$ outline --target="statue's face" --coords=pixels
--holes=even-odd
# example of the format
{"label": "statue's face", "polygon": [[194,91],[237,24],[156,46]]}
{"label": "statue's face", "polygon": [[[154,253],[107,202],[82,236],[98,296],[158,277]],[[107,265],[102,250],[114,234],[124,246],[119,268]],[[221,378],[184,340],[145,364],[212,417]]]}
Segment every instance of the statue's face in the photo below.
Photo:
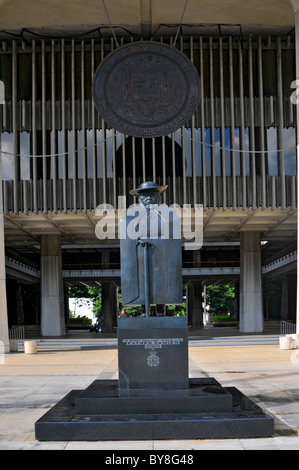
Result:
{"label": "statue's face", "polygon": [[151,207],[149,206],[155,204],[160,204],[161,200],[161,197],[159,191],[153,190],[144,190],[139,193],[138,200],[140,204],[146,208],[147,208]]}

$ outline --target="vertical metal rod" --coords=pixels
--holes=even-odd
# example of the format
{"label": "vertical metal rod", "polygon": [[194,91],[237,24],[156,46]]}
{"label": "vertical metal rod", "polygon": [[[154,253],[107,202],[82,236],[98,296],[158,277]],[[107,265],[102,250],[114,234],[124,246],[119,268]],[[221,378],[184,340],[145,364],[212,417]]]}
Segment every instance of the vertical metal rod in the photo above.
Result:
{"label": "vertical metal rod", "polygon": [[33,170],[33,205],[34,213],[38,213],[37,188],[37,146],[36,123],[36,40],[32,40],[32,136]]}
{"label": "vertical metal rod", "polygon": [[[104,119],[101,119],[102,135],[103,135],[102,146],[102,186],[103,190],[102,195],[104,203],[105,202],[107,201],[106,192],[106,144],[105,140],[107,136],[106,135],[105,123]],[[101,42],[101,60],[105,59],[104,58],[104,40],[102,37]],[[114,169],[114,173],[115,175],[115,171]],[[115,176],[114,179],[115,181]]]}
{"label": "vertical metal rod", "polygon": [[14,39],[12,42],[12,119],[13,137],[14,169],[13,192],[14,201],[13,204],[15,214],[19,213],[18,189],[19,169],[19,157],[17,156],[19,147],[19,136],[17,124],[17,68],[17,44]]}
{"label": "vertical metal rod", "polygon": [[219,42],[219,73],[220,95],[220,123],[221,137],[220,135],[221,143],[221,156],[222,178],[222,206],[224,211],[227,207],[227,199],[226,176],[226,163],[225,140],[225,127],[224,122],[225,124],[224,105],[224,87],[223,64],[223,41],[221,36]]}
{"label": "vertical metal rod", "polygon": [[[250,34],[249,38],[248,57],[248,62],[249,96],[250,118],[250,136],[249,134],[250,142],[250,150],[254,152],[255,150],[255,121],[254,104],[253,81],[253,69],[252,46],[252,37]],[[255,210],[257,206],[256,195],[256,158],[254,153],[252,153],[251,160],[251,170],[252,192],[252,209]]]}
{"label": "vertical metal rod", "polygon": [[[23,212],[28,215],[28,182],[26,178],[22,179],[22,174],[20,174],[20,178],[23,190]],[[26,104],[25,100],[22,100],[22,121],[21,125],[24,129],[25,128],[27,127],[26,123],[27,119],[26,112]],[[29,160],[29,166],[30,164],[30,157],[23,157]],[[22,165],[22,161],[20,156],[20,165]]]}
{"label": "vertical metal rod", "polygon": [[[113,207],[116,207],[116,199],[117,187],[116,168],[116,157],[117,137],[117,131],[114,129],[111,130],[112,134],[112,163],[113,169],[116,169],[113,172],[113,192],[112,196],[113,200]],[[109,191],[109,196],[111,196],[110,193]]]}
{"label": "vertical metal rod", "polygon": [[135,137],[132,137],[132,154],[133,178],[133,188],[136,188],[136,144]]}
{"label": "vertical metal rod", "polygon": [[145,300],[145,316],[147,317],[149,316],[150,302],[150,298],[149,291],[150,293],[149,278],[149,255],[148,250],[149,252],[149,246],[148,242],[144,242],[144,280]]}
{"label": "vertical metal rod", "polygon": [[[166,183],[166,157],[165,140],[165,136],[162,136],[162,176],[162,184],[165,185]],[[162,195],[163,199],[163,202],[166,203],[166,193],[165,191]]]}
{"label": "vertical metal rod", "polygon": [[262,152],[259,155],[261,172],[262,184],[262,208],[265,209],[266,207],[266,186],[265,163],[265,155],[264,151],[265,149],[264,124],[264,120],[263,85],[262,57],[262,43],[261,36],[259,36],[258,41],[258,73],[259,95],[259,100],[260,122],[260,148]]}
{"label": "vertical metal rod", "polygon": [[[187,203],[187,199],[186,180],[186,156],[185,137],[185,126],[182,126],[181,130],[181,134],[182,154],[182,165],[183,185],[183,203]],[[181,36],[180,39],[180,50],[183,54],[183,36]]]}
{"label": "vertical metal rod", "polygon": [[146,179],[146,165],[145,148],[145,138],[142,138],[142,167],[143,177],[143,181],[147,180]]}
{"label": "vertical metal rod", "polygon": [[26,102],[23,98],[21,101],[21,127],[25,129],[26,129],[27,125],[27,117]]}
{"label": "vertical metal rod", "polygon": [[[113,129],[113,134],[112,157],[112,161],[113,169],[116,168],[115,153],[116,155],[116,131],[117,130]],[[116,172],[114,169],[113,174],[113,204],[115,208],[116,206]],[[110,41],[111,48],[111,52],[115,51],[114,50],[114,42],[112,37]]]}
{"label": "vertical metal rod", "polygon": [[[116,150],[116,130],[112,128],[112,155],[113,181],[113,206],[116,207],[116,196],[117,190],[116,171],[116,162],[115,158]],[[113,38],[111,38],[110,43],[110,49],[112,53],[114,49],[114,45]],[[107,167],[106,154],[105,156],[105,176],[107,171]],[[106,183],[105,181],[103,187],[105,187],[105,192],[106,190]],[[104,54],[104,47],[102,53]],[[106,199],[103,200],[106,201]],[[103,173],[104,175],[104,170]]]}
{"label": "vertical metal rod", "polygon": [[[97,173],[96,143],[97,141],[96,137],[95,114],[95,106],[91,106],[92,129],[92,167],[93,189],[93,208],[94,210],[97,206],[97,195],[96,191]],[[91,77],[93,77],[95,69],[95,54],[94,39],[91,39]]]}
{"label": "vertical metal rod", "polygon": [[207,207],[207,192],[206,169],[206,164],[205,141],[205,111],[204,80],[204,72],[203,49],[203,45],[202,36],[200,36],[200,76],[202,77],[201,92],[200,90],[201,96],[200,104],[201,108],[201,130],[202,152],[202,167],[203,189],[203,210],[205,211]]}
{"label": "vertical metal rod", "polygon": [[281,208],[283,211],[286,207],[286,196],[285,173],[285,164],[284,141],[284,119],[283,96],[282,68],[282,60],[281,39],[279,36],[277,39],[277,77],[278,99],[278,107],[279,111],[278,113],[279,119],[277,144],[280,151],[277,156],[279,164],[280,190],[281,192]]}
{"label": "vertical metal rod", "polygon": [[[51,61],[51,102],[52,124],[52,130],[51,134],[52,146],[52,151],[55,155],[57,152],[57,147],[56,124],[56,90],[55,86],[56,82],[55,49],[55,40],[52,40]],[[53,209],[56,214],[57,212],[57,157],[52,157],[52,165],[53,173],[52,171],[53,179]]]}
{"label": "vertical metal rod", "polygon": [[230,98],[230,103],[231,125],[231,157],[232,179],[232,207],[234,211],[236,208],[236,173],[235,150],[235,141],[234,137],[235,129],[234,103],[234,91],[233,68],[233,55],[232,42],[232,38],[230,35],[229,40],[229,76]]}
{"label": "vertical metal rod", "polygon": [[173,183],[173,203],[177,203],[177,198],[176,194],[177,194],[176,190],[177,182],[176,177],[176,173],[175,160],[176,162],[175,153],[175,133],[172,133],[172,165]]}
{"label": "vertical metal rod", "polygon": [[[297,11],[295,15],[295,44],[296,50],[295,54],[296,60],[296,79],[299,80],[299,11]],[[297,254],[297,285],[296,306],[296,333],[299,334],[299,287],[298,283],[299,279],[299,258]],[[297,187],[297,210],[299,206],[299,145],[299,131],[296,134],[296,145],[297,153],[296,151],[297,161],[297,173],[296,177]],[[297,104],[296,109],[296,124],[298,130],[299,128],[299,108]],[[299,252],[299,236],[297,236],[297,253]],[[297,234],[299,229],[299,218],[297,218]]]}
{"label": "vertical metal rod", "polygon": [[47,182],[47,177],[48,179],[47,170],[47,157],[44,156],[47,155],[47,147],[46,124],[46,70],[45,47],[45,41],[43,40],[41,41],[42,61],[42,151],[43,157],[42,161],[43,167],[43,210],[46,214],[48,211],[48,203]]}
{"label": "vertical metal rod", "polygon": [[210,106],[211,120],[210,124],[211,136],[211,155],[212,181],[213,203],[213,209],[215,210],[217,206],[217,202],[216,179],[216,166],[215,143],[215,122],[214,99],[214,87],[213,68],[214,70],[213,63],[213,44],[212,35],[209,38],[209,67],[210,89]]}
{"label": "vertical metal rod", "polygon": [[152,159],[153,175],[153,181],[156,181],[156,160],[155,143],[155,139],[153,136],[152,141]]}
{"label": "vertical metal rod", "polygon": [[122,153],[123,171],[123,194],[125,197],[126,193],[126,159],[125,144],[126,139],[124,133],[122,136]]}
{"label": "vertical metal rod", "polygon": [[9,330],[7,309],[6,286],[6,280],[5,257],[4,218],[3,198],[2,161],[1,134],[0,132],[0,283],[1,293],[0,302],[1,306],[0,310],[1,320],[1,338],[2,344],[5,349],[1,349],[2,354],[10,351],[9,342]]}
{"label": "vertical metal rod", "polygon": [[193,190],[193,204],[194,208],[197,203],[197,179],[196,153],[196,142],[195,125],[195,121],[194,114],[191,119],[191,150],[192,166],[192,170]]}
{"label": "vertical metal rod", "polygon": [[[191,141],[192,163],[193,188],[193,203],[194,209],[197,202],[197,178],[196,157],[196,145],[195,124],[195,116],[193,115],[191,119],[191,136],[192,140]],[[192,63],[193,61],[193,36],[191,36],[190,39],[190,59]]]}
{"label": "vertical metal rod", "polygon": [[243,56],[241,44],[239,41],[239,73],[240,107],[240,152],[241,164],[242,186],[242,207],[244,211],[247,207],[246,188],[246,165],[245,142],[245,136],[244,103],[244,95],[243,72]]}
{"label": "vertical metal rod", "polygon": [[82,136],[81,145],[82,143],[83,173],[83,208],[84,212],[87,212],[87,168],[86,133],[85,107],[85,49],[84,51],[85,43],[83,39],[81,42],[81,116]]}
{"label": "vertical metal rod", "polygon": [[102,195],[103,201],[106,201],[106,182],[107,178],[106,173],[106,141],[107,135],[105,123],[104,119],[101,119],[102,135],[103,138],[102,143]]}
{"label": "vertical metal rod", "polygon": [[66,40],[62,39],[61,46],[61,120],[62,120],[61,124],[62,136],[62,151],[63,155],[58,158],[62,158],[62,167],[63,189],[63,209],[66,214],[67,211],[67,185],[66,187],[67,179],[67,168],[66,161],[67,157],[66,152],[66,97],[65,95],[66,91],[65,68],[66,70],[65,63],[65,41]]}
{"label": "vertical metal rod", "polygon": [[188,203],[187,198],[186,178],[186,151],[185,132],[185,126],[182,126],[181,131],[181,136],[182,156],[182,164],[183,184],[183,203]]}
{"label": "vertical metal rod", "polygon": [[292,175],[291,178],[291,210],[294,210],[296,207],[296,175]]}
{"label": "vertical metal rod", "polygon": [[72,111],[72,148],[73,154],[72,152],[73,170],[73,210],[76,214],[77,210],[77,159],[78,161],[76,150],[77,141],[76,136],[77,131],[76,120],[76,113],[75,109],[76,99],[75,66],[75,42],[76,41],[72,40],[71,49],[71,79]]}
{"label": "vertical metal rod", "polygon": [[[4,131],[7,127],[7,104],[8,104],[7,100],[4,99],[2,106],[1,105],[2,111],[2,131]],[[6,51],[7,49],[7,45],[6,41],[2,41],[2,47],[3,51]]]}

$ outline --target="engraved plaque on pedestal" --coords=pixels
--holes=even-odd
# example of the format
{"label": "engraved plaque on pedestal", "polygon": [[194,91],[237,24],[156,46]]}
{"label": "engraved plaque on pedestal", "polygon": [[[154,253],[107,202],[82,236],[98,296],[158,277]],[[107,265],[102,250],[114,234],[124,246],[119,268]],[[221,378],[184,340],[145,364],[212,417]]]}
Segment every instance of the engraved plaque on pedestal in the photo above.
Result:
{"label": "engraved plaque on pedestal", "polygon": [[187,319],[183,317],[138,317],[136,318],[125,318],[119,319],[118,328],[118,349],[119,371],[119,387],[120,395],[130,391],[145,390],[155,390],[188,389],[188,348]]}

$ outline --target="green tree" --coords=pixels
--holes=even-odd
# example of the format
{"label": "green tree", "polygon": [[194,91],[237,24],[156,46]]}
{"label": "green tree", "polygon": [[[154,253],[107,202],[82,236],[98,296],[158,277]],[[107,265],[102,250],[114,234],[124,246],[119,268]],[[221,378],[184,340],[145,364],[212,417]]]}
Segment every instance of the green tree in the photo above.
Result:
{"label": "green tree", "polygon": [[101,316],[101,288],[99,287],[76,286],[75,286],[71,286],[73,287],[69,287],[68,293],[70,298],[81,299],[89,299],[92,304],[92,310],[96,318],[97,318]]}
{"label": "green tree", "polygon": [[215,285],[209,285],[206,290],[207,294],[207,303],[210,307],[210,312],[216,314],[220,313],[223,314],[234,313],[234,304],[235,290],[234,286],[221,284]]}

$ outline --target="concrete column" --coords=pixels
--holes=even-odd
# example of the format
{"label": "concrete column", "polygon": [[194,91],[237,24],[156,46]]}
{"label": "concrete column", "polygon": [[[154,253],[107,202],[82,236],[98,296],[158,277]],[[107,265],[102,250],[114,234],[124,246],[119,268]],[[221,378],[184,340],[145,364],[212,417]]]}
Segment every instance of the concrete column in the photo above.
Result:
{"label": "concrete column", "polygon": [[187,311],[188,321],[188,325],[190,325],[194,328],[202,328],[203,324],[202,298],[202,285],[200,281],[190,281],[187,283],[186,296]]}
{"label": "concrete column", "polygon": [[61,336],[65,334],[64,298],[64,294],[62,274],[62,261],[60,236],[54,235],[43,235],[41,238],[41,332],[42,336]]}
{"label": "concrete column", "polygon": [[4,226],[3,205],[2,180],[2,165],[1,142],[1,136],[0,139],[0,353],[10,353],[9,340],[8,324],[7,307],[6,284],[5,252]]}
{"label": "concrete column", "polygon": [[114,327],[117,325],[117,317],[119,312],[118,297],[117,295],[118,291],[116,284],[110,281],[108,282],[101,282],[101,289],[102,311],[102,315],[104,322],[104,332],[112,332]]}
{"label": "concrete column", "polygon": [[261,249],[260,232],[241,232],[240,237],[240,323],[240,331],[245,332],[262,332],[264,324],[263,317],[263,301],[262,284],[261,261]]}
{"label": "concrete column", "polygon": [[[296,82],[299,83],[299,4],[298,0],[293,2],[292,2],[294,7],[295,15],[295,44],[296,50],[295,48],[296,76]],[[299,255],[298,257],[299,249],[299,235],[297,237],[297,287],[296,310],[296,333],[299,334],[299,274]],[[297,208],[299,208],[299,185],[298,181],[299,175],[299,170],[297,165]],[[299,133],[297,130],[297,135],[296,139],[297,139],[296,145],[297,151],[297,163],[299,160]],[[296,107],[296,111],[297,129],[299,129],[299,104],[297,103]],[[298,235],[299,231],[299,216],[297,222],[297,235]]]}
{"label": "concrete column", "polygon": [[[295,92],[296,106],[296,113],[297,129],[299,129],[299,111],[298,94],[299,72],[299,0],[290,0],[294,11],[295,17],[295,52],[296,74],[296,88]],[[297,284],[296,311],[296,333],[299,334],[299,255],[298,257],[299,249],[299,236],[297,236]],[[297,166],[297,209],[299,206],[299,172]],[[297,163],[299,160],[299,132],[297,132],[296,140],[297,156]],[[299,233],[299,217],[297,220],[297,233]]]}

